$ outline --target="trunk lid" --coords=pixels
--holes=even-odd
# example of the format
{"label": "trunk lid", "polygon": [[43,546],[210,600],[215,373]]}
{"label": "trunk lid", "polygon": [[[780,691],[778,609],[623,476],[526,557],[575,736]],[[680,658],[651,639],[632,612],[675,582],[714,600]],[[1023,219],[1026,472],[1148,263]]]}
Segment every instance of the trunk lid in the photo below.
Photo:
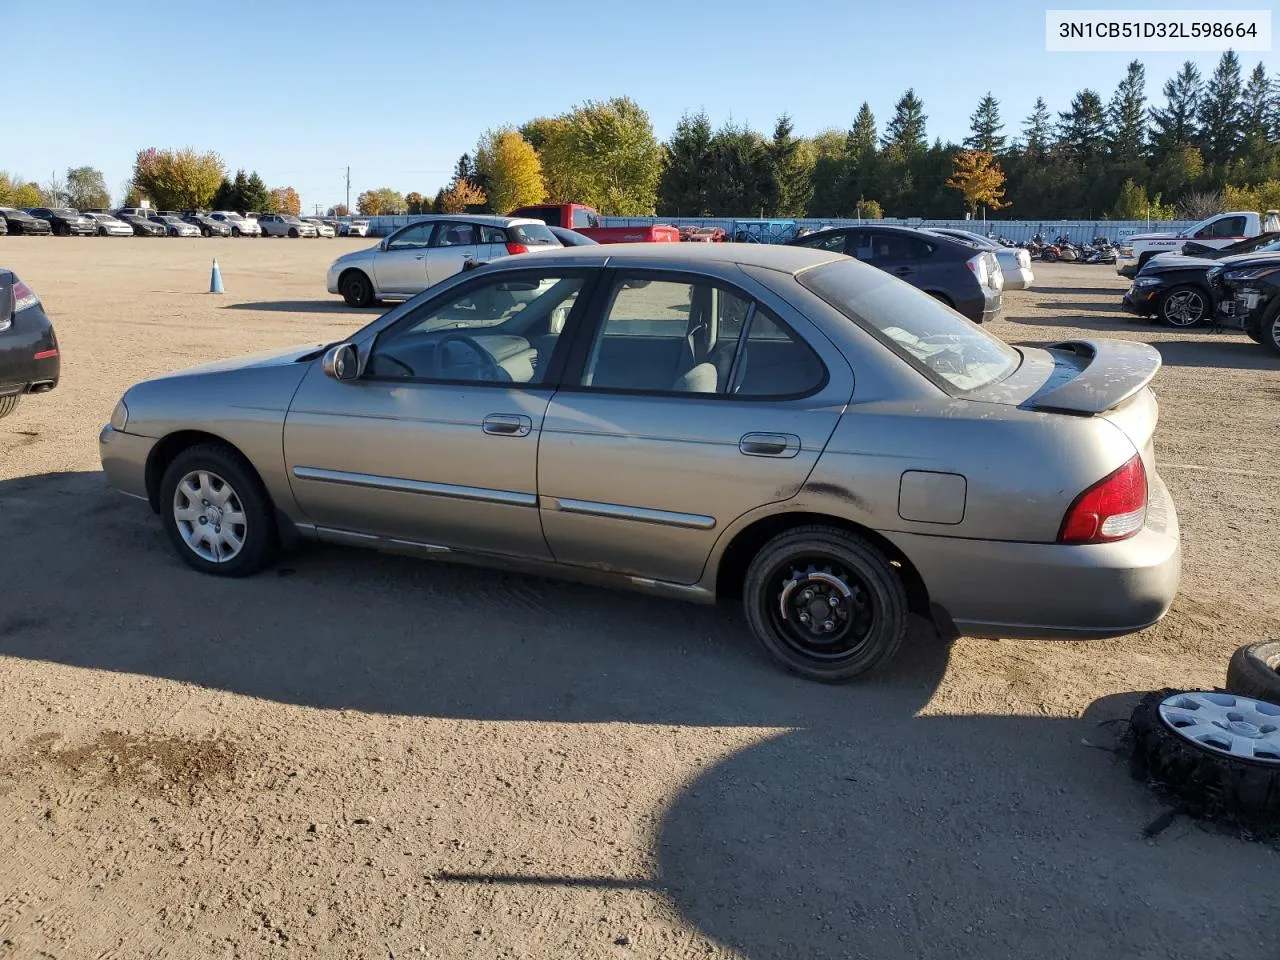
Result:
{"label": "trunk lid", "polygon": [[968,394],[967,399],[1013,405],[1039,413],[1102,417],[1122,431],[1142,456],[1149,473],[1155,474],[1153,439],[1158,420],[1158,405],[1149,385],[1162,364],[1160,353],[1148,344],[1122,340],[1101,339],[1066,341],[1039,348],[1019,347],[1024,361],[1009,378]]}

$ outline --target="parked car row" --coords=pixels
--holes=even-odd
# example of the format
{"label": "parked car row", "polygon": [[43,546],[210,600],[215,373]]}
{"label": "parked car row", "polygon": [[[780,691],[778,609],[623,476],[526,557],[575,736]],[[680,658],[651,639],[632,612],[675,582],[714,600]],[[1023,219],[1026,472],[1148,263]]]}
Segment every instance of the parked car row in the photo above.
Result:
{"label": "parked car row", "polygon": [[14,208],[0,208],[0,235],[117,236],[222,237],[263,236],[306,237],[367,236],[368,220],[344,222],[320,217],[301,218],[285,214],[244,215],[231,211],[181,211],[131,207],[82,211],[64,207],[39,207],[21,210]]}

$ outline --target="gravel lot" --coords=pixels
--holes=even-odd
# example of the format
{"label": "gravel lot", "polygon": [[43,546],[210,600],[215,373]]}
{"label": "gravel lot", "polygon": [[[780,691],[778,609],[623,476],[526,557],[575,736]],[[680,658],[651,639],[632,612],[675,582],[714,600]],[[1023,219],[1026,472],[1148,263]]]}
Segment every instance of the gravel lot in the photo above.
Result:
{"label": "gravel lot", "polygon": [[[240,583],[199,576],[178,561],[146,507],[107,491],[98,469],[96,435],[123,389],[141,378],[214,358],[341,336],[374,314],[350,310],[322,290],[328,260],[364,240],[85,240],[0,238],[0,262],[35,287],[56,323],[64,354],[62,385],[0,424],[0,957],[567,957],[930,958],[1213,958],[1274,956],[1280,911],[1280,858],[1274,850],[1180,820],[1148,840],[1143,831],[1164,811],[1108,748],[1140,690],[1219,685],[1234,646],[1279,633],[1280,361],[1240,335],[1166,332],[1118,313],[1124,282],[1108,267],[1037,265],[1037,289],[1009,294],[994,332],[1016,343],[1101,335],[1150,340],[1161,349],[1159,459],[1181,514],[1186,551],[1183,589],[1169,617],[1146,633],[1102,643],[938,642],[921,626],[889,675],[862,685],[826,689],[781,674],[754,648],[735,609],[710,609],[447,565],[327,548],[287,556],[278,570]],[[211,257],[221,262],[227,295],[206,295]]]}

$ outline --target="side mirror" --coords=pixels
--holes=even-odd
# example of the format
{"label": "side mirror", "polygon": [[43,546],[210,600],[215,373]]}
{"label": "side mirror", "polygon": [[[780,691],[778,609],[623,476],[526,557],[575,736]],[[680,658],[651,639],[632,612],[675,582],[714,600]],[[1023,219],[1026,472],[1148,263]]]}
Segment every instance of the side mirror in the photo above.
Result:
{"label": "side mirror", "polygon": [[388,247],[388,242],[389,238],[383,238],[379,244],[379,249],[385,252]]}
{"label": "side mirror", "polygon": [[343,343],[329,349],[324,355],[322,363],[324,374],[338,381],[352,381],[357,379],[359,375],[359,360],[357,351],[354,345],[349,343]]}

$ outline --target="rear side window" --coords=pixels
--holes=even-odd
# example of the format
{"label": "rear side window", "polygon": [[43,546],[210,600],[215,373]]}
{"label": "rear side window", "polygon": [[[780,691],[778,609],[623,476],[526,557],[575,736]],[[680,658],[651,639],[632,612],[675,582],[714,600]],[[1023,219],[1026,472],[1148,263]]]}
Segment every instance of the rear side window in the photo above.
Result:
{"label": "rear side window", "polygon": [[730,391],[734,395],[758,397],[784,397],[810,394],[822,386],[826,376],[823,364],[809,346],[766,308],[758,305],[752,315],[746,337],[740,349]]}
{"label": "rear side window", "polygon": [[888,232],[863,232],[858,234],[852,253],[857,259],[874,264],[895,263],[916,259],[921,255],[915,242],[917,238],[908,235]]}
{"label": "rear side window", "polygon": [[832,263],[798,274],[797,281],[881,341],[884,345],[949,393],[962,394],[1004,379],[1017,368],[1021,357],[1015,350],[914,287],[902,283],[891,276],[846,261]]}
{"label": "rear side window", "polygon": [[560,245],[556,237],[545,224],[525,223],[511,226],[507,228],[514,242],[521,243],[527,246],[556,246]]}
{"label": "rear side window", "polygon": [[834,234],[819,236],[811,239],[807,238],[801,241],[799,245],[839,253],[844,253],[846,245],[846,236],[843,232]]}
{"label": "rear side window", "polygon": [[572,213],[572,229],[587,228],[595,228],[598,224],[597,218],[588,210],[580,208],[575,208]]}
{"label": "rear side window", "polygon": [[505,244],[507,241],[505,230],[499,227],[480,226],[480,242],[486,244]]}

